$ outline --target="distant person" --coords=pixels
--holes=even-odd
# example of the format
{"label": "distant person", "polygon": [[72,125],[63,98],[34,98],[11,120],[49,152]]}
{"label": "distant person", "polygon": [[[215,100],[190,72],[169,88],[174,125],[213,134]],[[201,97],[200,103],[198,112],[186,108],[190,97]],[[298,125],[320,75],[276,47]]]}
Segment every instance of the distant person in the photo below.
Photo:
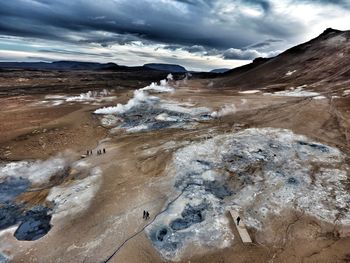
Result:
{"label": "distant person", "polygon": [[143,219],[146,219],[146,212],[147,211],[143,210]]}
{"label": "distant person", "polygon": [[148,211],[146,211],[146,219],[147,221],[150,217],[150,215]]}
{"label": "distant person", "polygon": [[105,148],[103,148],[103,152],[105,155],[106,151]]}
{"label": "distant person", "polygon": [[236,220],[237,222],[237,226],[238,226],[241,219],[239,216],[238,216]]}
{"label": "distant person", "polygon": [[91,149],[90,151],[90,155],[94,154],[93,153]]}
{"label": "distant person", "polygon": [[87,156],[89,156],[89,150],[87,150]]}

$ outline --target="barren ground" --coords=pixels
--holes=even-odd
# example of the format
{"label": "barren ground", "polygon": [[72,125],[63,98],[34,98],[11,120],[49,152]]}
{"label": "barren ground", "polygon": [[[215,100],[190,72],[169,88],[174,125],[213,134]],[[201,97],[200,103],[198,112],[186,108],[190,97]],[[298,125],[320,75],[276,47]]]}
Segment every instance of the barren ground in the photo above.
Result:
{"label": "barren ground", "polygon": [[[208,80],[193,80],[179,86],[174,93],[159,95],[175,101],[206,107],[212,110],[218,110],[224,105],[235,104],[236,112],[208,121],[199,122],[193,129],[175,128],[133,133],[118,131],[111,135],[109,129],[102,126],[98,117],[92,113],[95,109],[120,103],[125,104],[132,96],[133,89],[115,89],[115,99],[97,105],[76,102],[50,106],[35,103],[44,100],[44,94],[13,95],[0,98],[0,134],[0,157],[3,162],[23,160],[47,159],[60,153],[70,150],[71,159],[77,160],[89,149],[106,149],[107,153],[99,156],[95,154],[86,158],[92,167],[99,166],[102,171],[100,186],[87,207],[76,215],[53,220],[51,229],[48,234],[36,241],[17,241],[13,235],[13,229],[0,231],[0,252],[12,258],[11,262],[103,262],[126,240],[144,227],[149,221],[144,221],[141,216],[143,210],[150,211],[151,219],[164,208],[173,191],[165,181],[170,168],[169,164],[174,152],[178,149],[193,142],[200,142],[214,136],[250,128],[274,127],[287,129],[321,143],[338,148],[346,155],[350,154],[349,136],[350,118],[350,97],[329,98],[319,100],[303,97],[267,96],[261,93],[251,94],[243,94],[233,90],[214,90],[208,87]],[[230,223],[235,238],[232,245],[223,249],[209,248],[205,251],[194,251],[183,256],[180,262],[350,262],[350,245],[349,228],[339,226],[336,222],[324,222],[311,215],[291,210],[286,210],[279,216],[269,215],[270,230],[263,235],[254,229],[248,229],[254,241],[254,245],[243,245],[236,233],[233,222]],[[125,243],[112,258],[110,262],[160,262],[164,261],[147,237],[144,231],[141,232]],[[49,193],[48,188],[28,196],[17,196],[18,200],[41,203]],[[68,95],[63,89],[55,93]],[[227,212],[226,219],[231,220]],[[134,88],[141,88],[138,83]],[[69,180],[62,184],[70,184]]]}

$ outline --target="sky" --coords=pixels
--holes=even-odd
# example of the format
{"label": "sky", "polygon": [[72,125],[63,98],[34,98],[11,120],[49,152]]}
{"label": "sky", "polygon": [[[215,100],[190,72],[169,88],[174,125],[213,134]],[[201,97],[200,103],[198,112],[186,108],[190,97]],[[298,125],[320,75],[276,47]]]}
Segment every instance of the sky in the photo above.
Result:
{"label": "sky", "polygon": [[233,68],[250,62],[257,57],[272,57],[295,45],[309,40],[317,36],[329,27],[342,30],[350,30],[350,0],[187,0],[0,0],[0,61],[48,61],[65,60],[111,62],[121,65],[133,66],[148,63],[163,63],[180,64],[189,70],[206,71],[217,68]]}

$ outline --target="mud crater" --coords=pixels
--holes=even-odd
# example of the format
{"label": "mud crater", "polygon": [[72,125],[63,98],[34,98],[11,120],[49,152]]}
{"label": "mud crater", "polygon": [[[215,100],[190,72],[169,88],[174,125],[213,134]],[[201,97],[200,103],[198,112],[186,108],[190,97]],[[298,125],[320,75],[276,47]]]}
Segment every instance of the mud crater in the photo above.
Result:
{"label": "mud crater", "polygon": [[[234,239],[230,226],[229,219],[226,214],[229,209],[241,209],[247,226],[261,232],[268,228],[268,215],[278,214],[285,209],[294,209],[303,211],[330,223],[337,219],[341,225],[350,225],[349,205],[350,196],[342,182],[347,179],[348,166],[344,154],[337,149],[311,140],[304,136],[297,135],[290,131],[281,129],[266,128],[264,129],[249,129],[227,135],[220,135],[206,141],[187,146],[177,151],[174,156],[171,164],[173,168],[169,176],[174,177],[174,190],[180,195],[177,199],[168,205],[166,211],[158,217],[146,230],[147,235],[161,255],[166,259],[179,260],[194,246],[198,249],[221,248],[230,246]],[[314,170],[315,165],[320,169]]]}

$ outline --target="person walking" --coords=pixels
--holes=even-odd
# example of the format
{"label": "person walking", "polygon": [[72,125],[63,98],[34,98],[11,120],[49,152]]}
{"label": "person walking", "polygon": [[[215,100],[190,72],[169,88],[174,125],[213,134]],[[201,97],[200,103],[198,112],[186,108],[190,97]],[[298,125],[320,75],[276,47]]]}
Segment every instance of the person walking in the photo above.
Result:
{"label": "person walking", "polygon": [[143,219],[146,219],[146,212],[147,211],[143,210]]}
{"label": "person walking", "polygon": [[237,222],[237,226],[238,226],[241,219],[239,216],[238,216],[236,220]]}
{"label": "person walking", "polygon": [[106,151],[105,148],[103,148],[103,152],[105,155]]}

